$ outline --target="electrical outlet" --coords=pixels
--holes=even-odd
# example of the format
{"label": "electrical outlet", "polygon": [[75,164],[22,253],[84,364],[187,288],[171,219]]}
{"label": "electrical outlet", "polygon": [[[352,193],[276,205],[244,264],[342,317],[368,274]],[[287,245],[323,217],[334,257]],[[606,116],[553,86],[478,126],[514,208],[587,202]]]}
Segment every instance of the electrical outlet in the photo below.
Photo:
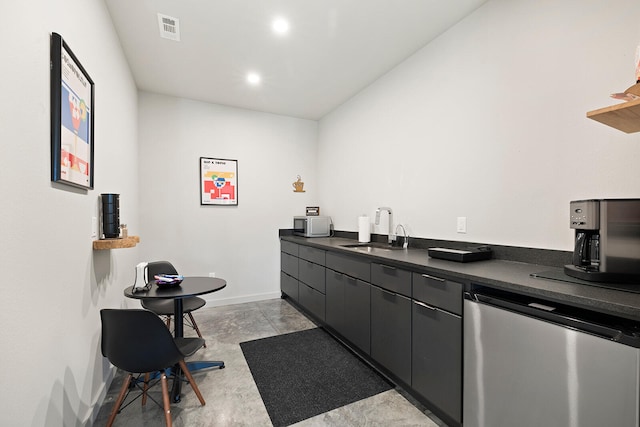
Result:
{"label": "electrical outlet", "polygon": [[460,233],[466,233],[467,231],[467,218],[465,217],[457,217],[457,232]]}
{"label": "electrical outlet", "polygon": [[212,278],[216,277],[216,276],[215,272],[210,272],[209,275],[209,277],[213,277]]}

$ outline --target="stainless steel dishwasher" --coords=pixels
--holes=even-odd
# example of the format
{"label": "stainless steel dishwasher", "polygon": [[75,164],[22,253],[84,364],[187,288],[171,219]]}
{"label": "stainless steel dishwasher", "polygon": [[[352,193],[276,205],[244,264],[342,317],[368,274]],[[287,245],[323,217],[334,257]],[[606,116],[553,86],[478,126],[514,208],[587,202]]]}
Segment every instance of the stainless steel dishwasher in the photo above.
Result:
{"label": "stainless steel dishwasher", "polygon": [[509,293],[499,292],[479,287],[476,291],[465,294],[464,309],[464,351],[463,426],[468,427],[555,427],[583,427],[594,426],[639,427],[640,385],[640,336],[637,322]]}

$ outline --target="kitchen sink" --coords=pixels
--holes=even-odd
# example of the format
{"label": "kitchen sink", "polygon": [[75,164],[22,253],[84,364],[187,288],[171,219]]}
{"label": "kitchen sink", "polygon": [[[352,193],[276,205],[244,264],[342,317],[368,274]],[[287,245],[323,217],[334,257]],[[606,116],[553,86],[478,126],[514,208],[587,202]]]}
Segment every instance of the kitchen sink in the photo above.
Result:
{"label": "kitchen sink", "polygon": [[354,249],[369,252],[373,252],[382,250],[383,251],[388,251],[401,250],[404,248],[401,246],[392,246],[387,243],[369,242],[371,243],[362,243],[341,245],[341,247]]}

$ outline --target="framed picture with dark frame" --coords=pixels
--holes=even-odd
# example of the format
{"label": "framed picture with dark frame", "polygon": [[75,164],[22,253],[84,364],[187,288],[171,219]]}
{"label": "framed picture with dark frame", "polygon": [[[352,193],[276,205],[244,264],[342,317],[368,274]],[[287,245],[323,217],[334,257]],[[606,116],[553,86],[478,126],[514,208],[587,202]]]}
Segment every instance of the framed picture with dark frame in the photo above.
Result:
{"label": "framed picture with dark frame", "polygon": [[51,40],[51,180],[69,185],[86,189],[94,189],[94,118],[95,114],[94,103],[94,83],[80,62],[60,35],[52,32]]}
{"label": "framed picture with dark frame", "polygon": [[200,157],[200,205],[238,206],[238,160]]}

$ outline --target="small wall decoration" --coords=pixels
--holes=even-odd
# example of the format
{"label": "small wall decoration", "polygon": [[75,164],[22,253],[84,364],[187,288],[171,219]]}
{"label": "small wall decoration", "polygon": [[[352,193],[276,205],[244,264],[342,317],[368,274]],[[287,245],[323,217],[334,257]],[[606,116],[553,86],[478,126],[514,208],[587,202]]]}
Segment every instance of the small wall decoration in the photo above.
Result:
{"label": "small wall decoration", "polygon": [[304,183],[301,179],[301,177],[299,174],[297,177],[297,181],[295,181],[292,185],[294,189],[293,191],[296,192],[300,193],[301,192],[305,192],[304,189]]}
{"label": "small wall decoration", "polygon": [[237,160],[223,159],[200,157],[200,181],[201,205],[213,205],[234,206],[238,206],[238,174],[237,172],[238,164]]}
{"label": "small wall decoration", "polygon": [[94,83],[69,47],[59,34],[52,32],[51,41],[51,156],[51,180],[86,189],[94,189]]}

